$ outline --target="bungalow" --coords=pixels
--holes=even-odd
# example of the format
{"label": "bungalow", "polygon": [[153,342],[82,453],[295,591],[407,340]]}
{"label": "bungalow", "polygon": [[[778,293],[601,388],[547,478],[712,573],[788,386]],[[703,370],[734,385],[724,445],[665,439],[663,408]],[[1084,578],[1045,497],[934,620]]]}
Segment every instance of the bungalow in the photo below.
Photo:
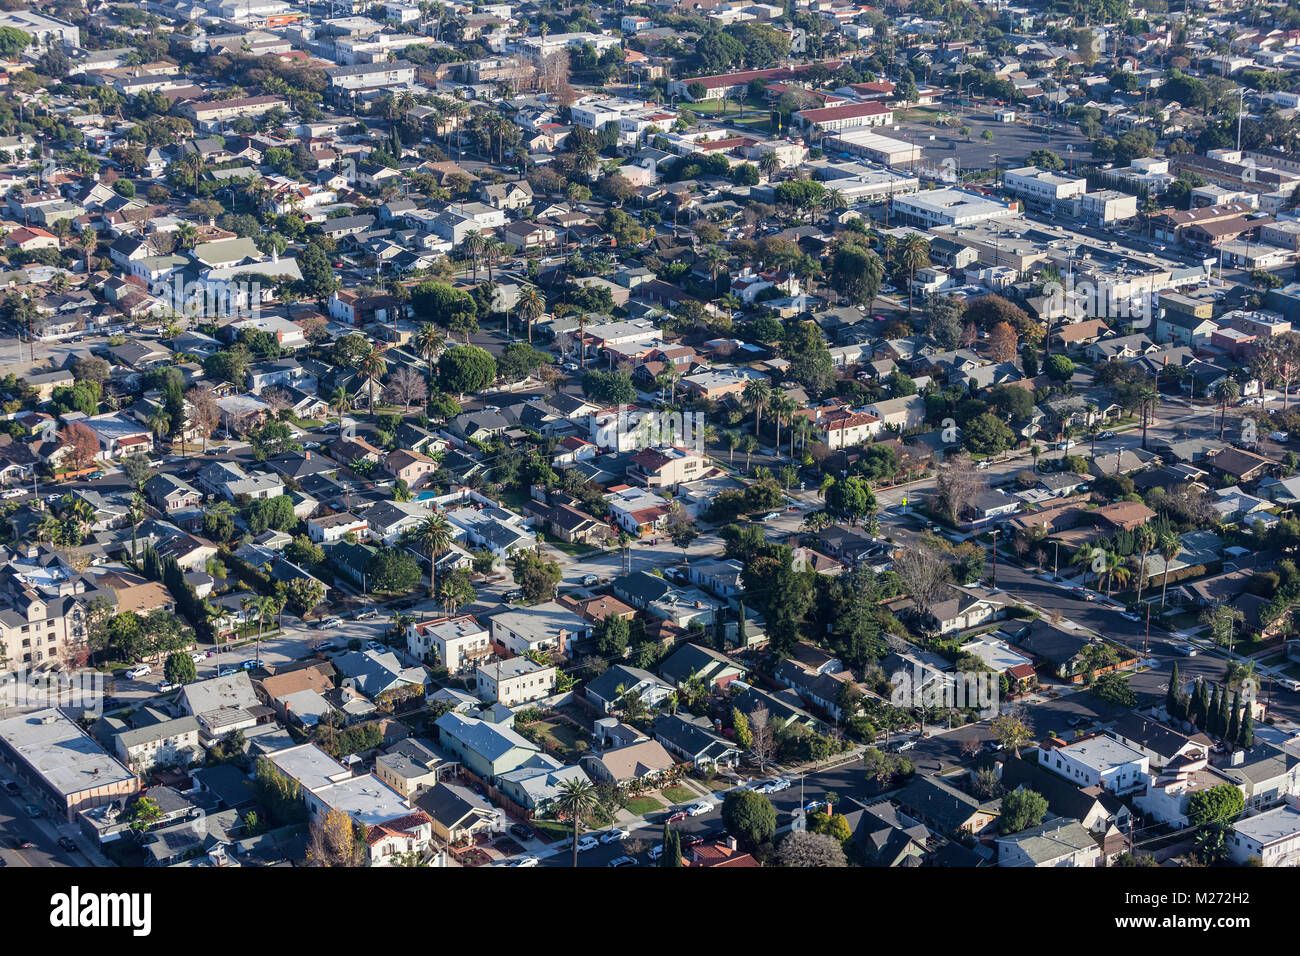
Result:
{"label": "bungalow", "polygon": [[668,714],[657,717],[652,726],[653,737],[670,753],[695,767],[735,766],[743,753],[732,743],[714,732],[712,724],[707,718]]}
{"label": "bungalow", "polygon": [[940,635],[965,630],[987,622],[1004,618],[1009,607],[1014,605],[1014,600],[1005,595],[979,591],[966,587],[948,586],[939,599],[930,606],[930,618]]}
{"label": "bungalow", "polygon": [[646,707],[654,708],[673,694],[673,687],[662,682],[650,672],[628,665],[616,664],[586,684],[583,690],[586,700],[604,714],[625,707],[627,699],[636,698]]}
{"label": "bungalow", "polygon": [[430,818],[433,836],[448,844],[457,844],[471,840],[480,833],[489,833],[504,827],[503,813],[467,787],[443,783],[435,783],[432,787],[421,792],[415,803]]}
{"label": "bungalow", "polygon": [[500,775],[532,763],[542,757],[541,748],[516,732],[513,727],[503,723],[493,723],[451,711],[440,716],[435,723],[439,744],[463,764],[466,770],[484,780],[493,781]]}
{"label": "bungalow", "polygon": [[672,686],[680,687],[695,677],[712,689],[724,690],[735,680],[744,676],[745,669],[720,652],[704,645],[691,643],[679,646],[659,664],[659,675]]}
{"label": "bungalow", "polygon": [[893,801],[913,819],[924,822],[941,834],[967,833],[975,835],[984,831],[996,820],[999,813],[996,802],[982,802],[937,777],[925,775],[917,775],[892,797]]}
{"label": "bungalow", "polygon": [[674,768],[675,763],[670,753],[656,740],[646,740],[611,749],[596,755],[586,755],[581,760],[580,765],[593,780],[622,786],[641,781],[653,783],[663,780]]}

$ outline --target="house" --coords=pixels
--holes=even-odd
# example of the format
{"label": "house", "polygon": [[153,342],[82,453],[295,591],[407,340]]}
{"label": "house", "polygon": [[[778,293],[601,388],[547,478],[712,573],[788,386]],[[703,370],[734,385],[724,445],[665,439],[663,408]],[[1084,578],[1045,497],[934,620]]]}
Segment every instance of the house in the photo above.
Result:
{"label": "house", "polygon": [[1099,836],[1107,833],[1112,826],[1127,827],[1133,816],[1126,803],[1114,793],[1100,786],[1080,787],[1033,761],[1024,759],[1010,752],[999,766],[1003,794],[1022,789],[1035,791],[1047,800],[1049,816],[1077,821],[1090,833]]}
{"label": "house", "polygon": [[512,727],[464,715],[452,711],[442,715],[435,723],[439,744],[463,764],[466,770],[483,780],[494,780],[500,775],[526,765],[533,765],[542,755],[541,748],[514,731]]}
{"label": "house", "polygon": [[588,702],[605,714],[626,706],[624,701],[635,696],[648,708],[655,708],[673,693],[673,688],[659,680],[650,672],[624,664],[615,664],[599,676],[588,681],[582,690]]}
{"label": "house", "polygon": [[655,740],[676,757],[696,767],[717,766],[734,766],[740,759],[742,751],[725,738],[714,732],[712,723],[706,718],[674,714],[664,714],[655,719],[651,731]]}
{"label": "house", "polygon": [[735,680],[744,676],[745,669],[720,652],[701,644],[690,643],[679,646],[659,664],[659,676],[671,685],[679,688],[693,678],[698,679],[712,689],[724,690]]}
{"label": "house", "polygon": [[580,765],[594,781],[623,785],[639,781],[654,783],[665,778],[676,765],[672,757],[658,740],[644,740],[581,758]]}
{"label": "house", "polygon": [[1240,865],[1256,859],[1263,867],[1295,867],[1300,860],[1300,808],[1288,804],[1255,815],[1241,818],[1233,825],[1232,834],[1227,840],[1229,857]]}
{"label": "house", "polygon": [[452,675],[459,675],[477,662],[492,655],[490,633],[473,616],[464,615],[459,617],[446,617],[408,624],[406,635],[408,652],[423,660],[434,660]]}
{"label": "house", "polygon": [[491,619],[492,642],[507,656],[522,656],[531,650],[552,651],[565,656],[570,641],[591,636],[593,626],[565,607],[553,601],[518,610],[496,612]]}
{"label": "house", "polygon": [[1150,760],[1141,752],[1125,745],[1115,738],[1104,736],[1090,736],[1068,743],[1055,739],[1049,739],[1039,748],[1039,763],[1078,786],[1086,787],[1096,785],[1122,795],[1146,786]]}
{"label": "house", "polygon": [[203,494],[183,480],[170,474],[160,473],[149,479],[144,486],[144,493],[149,502],[167,515],[199,504],[203,499]]}
{"label": "house", "polygon": [[1247,811],[1261,810],[1300,796],[1300,759],[1287,750],[1266,743],[1257,745],[1250,751],[1235,751],[1228,764],[1215,768],[1235,783],[1244,794]]}
{"label": "house", "polygon": [[1008,629],[1019,648],[1050,668],[1057,677],[1075,682],[1081,681],[1086,664],[1083,658],[1084,650],[1092,642],[1084,632],[1071,632],[1040,619],[1028,625],[1021,625]]}
{"label": "house", "polygon": [[274,710],[259,700],[247,672],[241,672],[212,678],[183,686],[178,702],[183,711],[195,717],[199,724],[201,740],[205,745],[218,740],[230,733],[249,729],[273,716]]}
{"label": "house", "polygon": [[498,702],[508,707],[513,707],[548,697],[554,692],[556,681],[556,669],[554,665],[543,665],[523,656],[478,666],[476,673],[476,687],[479,698],[488,702]]}
{"label": "house", "polygon": [[913,819],[925,823],[942,835],[959,833],[980,834],[998,817],[996,802],[983,803],[936,776],[918,775],[892,796],[892,800]]}
{"label": "house", "polygon": [[331,543],[341,540],[349,534],[361,536],[368,532],[369,526],[365,520],[349,512],[338,512],[309,517],[306,524],[310,540],[318,544]]}
{"label": "house", "polygon": [[921,395],[912,395],[898,398],[888,399],[864,406],[862,410],[880,421],[884,427],[901,432],[917,428],[924,424],[926,412],[926,401]]}
{"label": "house", "polygon": [[374,773],[383,783],[395,790],[408,800],[437,783],[441,777],[454,769],[456,765],[430,747],[412,737],[393,743],[383,754],[376,756]]}
{"label": "house", "polygon": [[428,677],[423,667],[404,667],[395,653],[367,650],[346,653],[336,658],[334,664],[341,678],[341,686],[353,689],[375,702],[381,695],[399,693],[422,693]]}
{"label": "house", "polygon": [[436,783],[417,797],[416,804],[432,821],[432,834],[446,844],[457,844],[472,840],[476,835],[500,829],[504,826],[502,813],[467,787],[444,783]]}
{"label": "house", "polygon": [[138,774],[147,775],[159,767],[187,767],[201,758],[203,753],[199,740],[199,724],[192,715],[172,717],[161,711],[146,707],[134,712],[126,719],[107,717],[98,722],[92,729],[96,737],[125,764]]}
{"label": "house", "polygon": [[1102,850],[1097,841],[1078,821],[1057,818],[1007,836],[999,836],[996,840],[998,866],[1067,867],[1095,867],[1100,865]]}
{"label": "house", "polygon": [[1015,604],[1014,600],[1006,595],[980,591],[967,587],[947,586],[937,600],[930,607],[930,618],[940,635],[971,628],[987,622],[1004,618],[1009,607]]}
{"label": "house", "polygon": [[409,488],[416,489],[438,470],[438,463],[433,459],[418,452],[399,449],[382,456],[383,469],[395,478],[406,482]]}

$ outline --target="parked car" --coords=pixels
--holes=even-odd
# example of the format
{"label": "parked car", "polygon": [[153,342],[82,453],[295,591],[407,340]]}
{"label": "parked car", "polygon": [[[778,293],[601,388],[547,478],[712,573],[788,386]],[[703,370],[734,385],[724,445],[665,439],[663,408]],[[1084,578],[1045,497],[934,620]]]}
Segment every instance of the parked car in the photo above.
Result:
{"label": "parked car", "polygon": [[25,813],[31,818],[35,819],[44,817],[46,815],[46,811],[42,808],[34,804],[29,803],[24,806]]}
{"label": "parked car", "polygon": [[1278,430],[1270,432],[1270,439],[1276,442],[1284,443],[1289,441],[1289,432]]}
{"label": "parked car", "polygon": [[600,845],[598,840],[594,837],[590,835],[584,835],[577,840],[577,850],[580,852],[585,852],[596,848]]}
{"label": "parked car", "polygon": [[1106,440],[1116,438],[1116,433],[1111,430],[1106,430],[1099,433],[1096,437],[1100,440]]}
{"label": "parked car", "polygon": [[691,834],[689,835],[684,835],[681,842],[683,848],[692,848],[701,845],[705,842],[705,837],[700,834]]}
{"label": "parked car", "polygon": [[624,855],[613,859],[608,864],[609,867],[620,867],[633,866],[637,865],[637,861],[631,856]]}
{"label": "parked car", "polygon": [[519,589],[513,589],[505,593],[504,600],[508,603],[512,603],[522,601],[523,597],[523,592]]}
{"label": "parked car", "polygon": [[152,673],[152,666],[145,664],[141,664],[127,670],[125,676],[129,679],[135,680],[148,675]]}
{"label": "parked car", "polygon": [[3,498],[8,499],[16,498],[24,496],[27,492],[21,488],[7,489],[3,494]]}
{"label": "parked car", "polygon": [[58,838],[57,843],[59,847],[68,852],[78,852],[78,846],[72,838],[65,836]]}
{"label": "parked car", "polygon": [[326,629],[337,628],[342,623],[340,619],[336,617],[332,617],[322,621],[317,624],[317,629]]}
{"label": "parked car", "polygon": [[764,515],[761,520],[764,522],[769,522],[778,519],[780,516],[780,512],[773,511]]}
{"label": "parked car", "polygon": [[1180,643],[1173,645],[1173,650],[1181,656],[1190,657],[1196,656],[1200,651],[1196,646],[1189,643]]}
{"label": "parked car", "polygon": [[523,824],[517,823],[509,827],[510,834],[519,839],[524,840],[531,840],[535,838],[535,833],[531,828]]}
{"label": "parked car", "polygon": [[715,807],[713,803],[708,801],[700,801],[690,806],[687,810],[687,814],[692,817],[706,814],[713,811]]}
{"label": "parked car", "polygon": [[668,823],[680,821],[686,819],[689,815],[686,809],[678,809],[669,814],[666,820]]}
{"label": "parked car", "polygon": [[192,660],[196,663],[202,663],[206,658],[206,653],[196,652],[190,655]]}
{"label": "parked car", "polygon": [[1060,442],[1055,446],[1057,450],[1068,450],[1077,446],[1077,442],[1073,440],[1067,440]]}
{"label": "parked car", "polygon": [[317,645],[316,649],[319,651],[332,651],[337,649],[337,645],[334,641],[326,640]]}
{"label": "parked car", "polygon": [[657,844],[647,852],[647,858],[652,861],[658,861],[662,857],[664,848],[662,844]]}
{"label": "parked car", "polygon": [[1003,748],[1003,744],[997,740],[989,740],[984,745],[985,752],[993,753],[1000,752]]}
{"label": "parked car", "polygon": [[789,779],[782,777],[777,777],[769,782],[770,792],[778,792],[787,789],[792,785]]}
{"label": "parked car", "polygon": [[168,681],[163,681],[159,686],[159,692],[164,693],[174,690],[181,685]]}
{"label": "parked car", "polygon": [[599,843],[606,845],[624,840],[630,835],[628,831],[619,828],[615,828],[599,835]]}
{"label": "parked car", "polygon": [[371,640],[366,643],[367,650],[378,652],[382,652],[386,650],[385,646],[374,640]]}
{"label": "parked car", "polygon": [[251,670],[257,667],[263,666],[264,662],[263,659],[247,659],[241,662],[240,667],[241,669],[246,671]]}
{"label": "parked car", "polygon": [[35,844],[32,841],[20,838],[15,838],[10,841],[11,848],[16,849],[27,849],[34,848]]}
{"label": "parked car", "polygon": [[537,857],[529,855],[519,858],[508,865],[515,867],[535,867],[539,865],[539,861]]}
{"label": "parked car", "polygon": [[599,576],[595,574],[585,574],[580,582],[585,586],[592,586],[599,583]]}

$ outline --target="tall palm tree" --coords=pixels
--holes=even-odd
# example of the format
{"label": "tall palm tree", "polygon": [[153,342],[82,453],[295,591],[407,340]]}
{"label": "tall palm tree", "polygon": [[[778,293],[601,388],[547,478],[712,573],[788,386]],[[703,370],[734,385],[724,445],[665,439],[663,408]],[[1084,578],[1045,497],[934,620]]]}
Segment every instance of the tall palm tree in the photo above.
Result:
{"label": "tall palm tree", "polygon": [[594,785],[587,779],[571,778],[561,782],[558,786],[559,796],[555,804],[560,815],[569,817],[572,821],[573,833],[573,867],[577,868],[578,850],[577,845],[581,821],[584,816],[596,807],[599,799]]}
{"label": "tall palm tree", "polygon": [[358,363],[357,371],[368,384],[369,396],[369,413],[373,416],[375,412],[375,385],[387,374],[387,364],[383,354],[387,346],[371,345]]}
{"label": "tall palm tree", "polygon": [[342,419],[344,412],[351,408],[351,402],[345,388],[340,385],[334,389],[329,398],[329,407],[335,410],[336,414],[336,423],[340,437],[342,433]]}
{"label": "tall palm tree", "polygon": [[929,242],[919,233],[909,233],[904,237],[901,253],[901,264],[908,270],[910,278],[908,291],[909,313],[909,319],[913,309],[913,283],[917,270],[930,265],[929,254]]}
{"label": "tall palm tree", "polygon": [[760,444],[757,438],[751,435],[744,435],[741,440],[740,448],[746,455],[746,472],[750,467],[753,452],[760,450]]}
{"label": "tall palm tree", "polygon": [[1178,535],[1171,530],[1167,529],[1158,534],[1156,545],[1164,562],[1164,569],[1162,587],[1161,606],[1162,610],[1165,605],[1170,562],[1181,552],[1181,541]]}
{"label": "tall palm tree", "polygon": [[532,324],[545,310],[546,304],[545,299],[536,286],[526,285],[520,292],[516,302],[516,311],[525,324],[528,343],[531,343]]}
{"label": "tall palm tree", "polygon": [[432,382],[435,366],[436,356],[445,344],[445,336],[431,323],[423,323],[417,331],[414,337],[414,344],[417,351],[427,362],[429,369],[429,381]]}
{"label": "tall palm tree", "polygon": [[484,251],[486,242],[485,237],[476,230],[470,230],[463,239],[461,245],[462,253],[469,258],[473,271],[473,279],[477,283],[477,271],[480,257]]}
{"label": "tall palm tree", "polygon": [[1220,402],[1221,408],[1219,440],[1223,440],[1226,422],[1226,410],[1229,402],[1236,399],[1240,393],[1240,387],[1235,381],[1225,378],[1215,385],[1214,392],[1216,399]]}
{"label": "tall palm tree", "polygon": [[412,536],[418,543],[429,551],[431,564],[430,573],[430,597],[434,597],[436,592],[436,562],[439,555],[449,549],[453,536],[452,527],[444,514],[436,513],[426,518],[414,529]]}
{"label": "tall palm tree", "polygon": [[734,465],[734,457],[736,448],[741,444],[741,436],[735,430],[726,430],[721,433],[720,440],[722,444],[726,447],[729,453],[729,463]]}
{"label": "tall palm tree", "polygon": [[1140,552],[1140,556],[1137,573],[1137,601],[1140,605],[1145,581],[1147,576],[1145,564],[1149,552],[1155,547],[1157,540],[1157,535],[1154,529],[1149,525],[1143,525],[1136,530],[1135,537],[1136,550]]}
{"label": "tall palm tree", "polygon": [[759,378],[749,379],[744,388],[742,394],[742,400],[755,413],[754,435],[756,439],[759,434],[761,416],[771,397],[771,386],[766,380]]}
{"label": "tall palm tree", "polygon": [[775,438],[775,447],[779,455],[780,443],[780,430],[784,421],[789,421],[794,412],[799,406],[791,399],[782,393],[772,397],[770,409],[776,427]]}

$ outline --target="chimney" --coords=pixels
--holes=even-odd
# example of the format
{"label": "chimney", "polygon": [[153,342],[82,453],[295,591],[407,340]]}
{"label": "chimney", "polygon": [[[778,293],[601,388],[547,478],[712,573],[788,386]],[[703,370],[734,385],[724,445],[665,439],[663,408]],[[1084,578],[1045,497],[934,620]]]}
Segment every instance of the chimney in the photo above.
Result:
{"label": "chimney", "polygon": [[304,456],[305,460],[311,460],[311,452],[312,451],[309,450],[305,451]]}
{"label": "chimney", "polygon": [[725,841],[726,846],[733,852],[738,851],[738,844],[736,839],[734,836],[728,835]]}

